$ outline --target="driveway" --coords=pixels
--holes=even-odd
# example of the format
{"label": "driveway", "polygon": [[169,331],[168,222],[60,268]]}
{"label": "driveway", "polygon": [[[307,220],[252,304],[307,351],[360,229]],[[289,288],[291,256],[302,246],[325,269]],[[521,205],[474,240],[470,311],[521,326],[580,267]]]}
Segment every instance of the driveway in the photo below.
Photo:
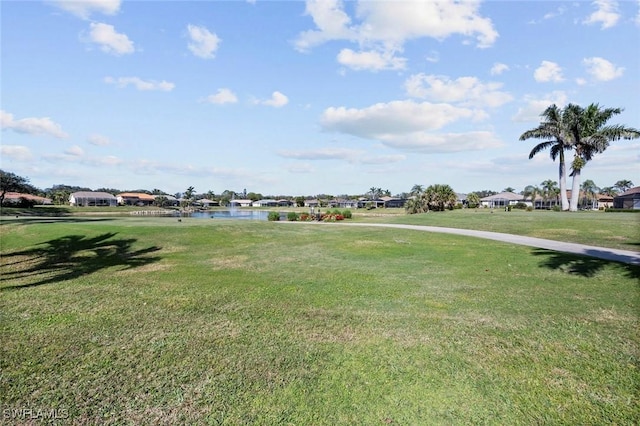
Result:
{"label": "driveway", "polygon": [[[378,227],[404,229],[461,235],[487,239],[503,242],[581,255],[633,265],[640,265],[640,253],[633,251],[608,248],[572,243],[502,233],[483,231],[441,227],[414,225],[367,223],[347,223],[343,222],[339,223],[321,222],[305,222],[303,223],[332,224],[340,226]],[[281,222],[284,223],[301,223],[299,222]]]}

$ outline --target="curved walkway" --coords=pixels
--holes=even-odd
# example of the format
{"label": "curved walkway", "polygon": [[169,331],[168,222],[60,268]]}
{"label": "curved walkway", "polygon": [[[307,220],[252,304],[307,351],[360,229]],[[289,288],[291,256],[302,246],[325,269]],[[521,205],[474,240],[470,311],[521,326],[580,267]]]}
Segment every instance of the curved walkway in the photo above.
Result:
{"label": "curved walkway", "polygon": [[[628,250],[624,250],[557,241],[525,236],[521,236],[510,234],[485,231],[429,226],[417,225],[391,224],[369,223],[340,223],[312,222],[320,224],[333,224],[341,226],[379,227],[404,229],[461,235],[487,239],[503,242],[569,253],[588,256],[606,260],[619,262],[632,265],[640,265],[640,253]],[[300,223],[298,222],[281,222],[284,223]]]}

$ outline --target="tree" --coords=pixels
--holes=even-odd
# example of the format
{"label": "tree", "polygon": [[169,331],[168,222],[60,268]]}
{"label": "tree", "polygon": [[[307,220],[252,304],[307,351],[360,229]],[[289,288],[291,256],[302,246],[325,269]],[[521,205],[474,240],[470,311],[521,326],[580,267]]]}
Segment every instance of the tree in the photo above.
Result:
{"label": "tree", "polygon": [[554,161],[558,158],[559,166],[558,170],[560,186],[561,204],[563,211],[569,209],[569,204],[566,193],[566,169],[564,152],[572,148],[572,140],[571,135],[568,131],[565,115],[561,109],[554,104],[546,108],[541,115],[543,119],[538,127],[527,131],[522,134],[519,139],[522,141],[529,139],[543,139],[544,141],[535,146],[531,151],[528,158],[531,159],[537,154],[547,149],[550,149],[550,157]]}
{"label": "tree", "polygon": [[557,185],[557,182],[550,179],[541,182],[542,190],[542,194],[544,202],[547,203],[547,207],[549,207],[549,199],[556,199],[557,202],[557,197],[560,191]]}
{"label": "tree", "polygon": [[426,199],[429,210],[442,211],[446,209],[452,209],[457,201],[457,195],[449,185],[437,184],[429,186],[424,192],[424,196]]}
{"label": "tree", "polygon": [[31,193],[38,192],[36,188],[28,183],[29,179],[28,178],[19,176],[13,173],[0,170],[0,204],[2,204],[4,200],[5,196],[7,192],[14,192]]}
{"label": "tree", "polygon": [[505,187],[507,188],[503,189],[503,192],[515,192],[515,189],[511,187]]}
{"label": "tree", "polygon": [[413,196],[422,194],[424,191],[424,187],[423,185],[415,184],[411,189],[410,194],[413,195]]}
{"label": "tree", "polygon": [[480,204],[480,198],[478,194],[474,192],[467,194],[467,202],[469,207],[472,208],[478,207]]}
{"label": "tree", "polygon": [[192,203],[194,196],[194,191],[195,191],[193,186],[189,186],[183,195],[185,201],[184,203],[186,207],[189,207]]}
{"label": "tree", "polygon": [[582,206],[586,208],[588,204],[592,208],[597,207],[597,193],[599,189],[593,181],[589,179],[584,181],[581,186],[581,190],[584,195],[583,198]]}
{"label": "tree", "polygon": [[640,137],[640,131],[623,125],[606,125],[613,116],[622,113],[622,108],[603,108],[596,104],[591,104],[585,108],[572,104],[565,106],[568,128],[572,135],[573,143],[574,159],[572,163],[572,193],[570,203],[570,211],[576,211],[578,206],[581,172],[585,166],[596,154],[604,152],[612,141],[623,139],[629,140]]}
{"label": "tree", "polygon": [[609,187],[604,187],[600,189],[600,194],[609,196],[610,197],[616,197],[614,196],[618,195],[618,190],[613,186]]}
{"label": "tree", "polygon": [[540,187],[533,185],[529,185],[527,186],[526,186],[523,192],[523,199],[525,199],[530,198],[532,203],[533,208],[535,209],[535,197],[541,193]]}
{"label": "tree", "polygon": [[614,184],[614,188],[618,189],[620,192],[624,192],[633,187],[634,185],[632,181],[628,180],[624,179],[626,180],[620,180],[618,181]]}

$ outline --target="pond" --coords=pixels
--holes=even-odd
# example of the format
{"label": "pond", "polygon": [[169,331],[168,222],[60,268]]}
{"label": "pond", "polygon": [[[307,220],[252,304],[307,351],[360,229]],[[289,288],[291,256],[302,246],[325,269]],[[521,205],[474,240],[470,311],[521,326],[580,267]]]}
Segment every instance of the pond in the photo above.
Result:
{"label": "pond", "polygon": [[176,214],[176,216],[195,218],[216,219],[233,219],[256,220],[268,220],[269,211],[253,210],[248,210],[232,209],[230,210],[200,211],[189,213]]}

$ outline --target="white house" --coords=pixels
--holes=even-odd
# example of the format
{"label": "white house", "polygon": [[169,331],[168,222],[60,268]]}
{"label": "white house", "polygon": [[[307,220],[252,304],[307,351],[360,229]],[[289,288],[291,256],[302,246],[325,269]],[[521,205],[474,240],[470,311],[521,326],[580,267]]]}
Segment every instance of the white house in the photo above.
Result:
{"label": "white house", "polygon": [[511,192],[503,192],[490,196],[481,198],[480,200],[483,207],[494,208],[507,207],[505,206],[514,205],[518,203],[526,203],[522,195]]}
{"label": "white house", "polygon": [[83,191],[75,192],[70,195],[69,201],[70,205],[75,206],[81,206],[85,207],[90,206],[117,206],[117,198],[113,195],[105,192]]}

